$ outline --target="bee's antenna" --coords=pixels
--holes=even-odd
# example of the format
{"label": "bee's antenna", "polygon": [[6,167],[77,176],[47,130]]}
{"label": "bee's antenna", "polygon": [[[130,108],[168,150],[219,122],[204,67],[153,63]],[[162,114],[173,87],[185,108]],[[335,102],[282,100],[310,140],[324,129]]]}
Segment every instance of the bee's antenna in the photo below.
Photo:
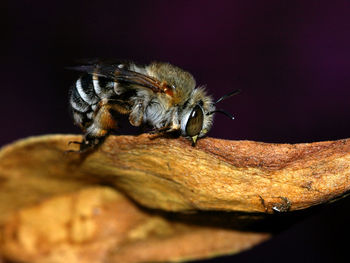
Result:
{"label": "bee's antenna", "polygon": [[234,120],[234,116],[231,115],[231,114],[224,110],[220,109],[216,110],[206,113],[208,114],[206,115],[210,115],[214,113],[221,113],[225,115],[231,119]]}
{"label": "bee's antenna", "polygon": [[238,89],[233,91],[232,91],[227,94],[224,95],[220,98],[214,103],[213,103],[214,105],[222,101],[223,100],[224,100],[232,96],[239,94],[241,91],[242,90]]}

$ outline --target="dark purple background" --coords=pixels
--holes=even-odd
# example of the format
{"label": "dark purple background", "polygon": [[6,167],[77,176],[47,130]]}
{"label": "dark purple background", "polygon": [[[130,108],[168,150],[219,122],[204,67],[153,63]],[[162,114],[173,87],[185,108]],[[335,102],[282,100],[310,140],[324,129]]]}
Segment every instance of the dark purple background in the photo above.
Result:
{"label": "dark purple background", "polygon": [[[340,139],[350,137],[350,112],[349,108],[350,88],[350,3],[346,1],[246,1],[116,1],[77,1],[70,3],[53,4],[48,1],[25,1],[2,3],[2,21],[5,26],[1,39],[3,55],[1,61],[1,100],[0,109],[2,114],[0,146],[27,136],[51,133],[76,133],[80,131],[72,125],[67,106],[67,91],[77,75],[64,69],[80,58],[122,58],[147,63],[153,60],[166,61],[179,66],[191,72],[200,84],[206,84],[209,90],[216,98],[237,87],[243,90],[241,94],[222,103],[221,107],[234,113],[236,120],[232,122],[222,115],[217,115],[210,136],[229,139],[252,140],[293,143]],[[214,262],[346,262],[345,257],[348,252],[348,244],[338,240],[350,234],[348,222],[350,202],[346,200],[324,209],[282,233],[272,240],[240,255],[209,261]]]}

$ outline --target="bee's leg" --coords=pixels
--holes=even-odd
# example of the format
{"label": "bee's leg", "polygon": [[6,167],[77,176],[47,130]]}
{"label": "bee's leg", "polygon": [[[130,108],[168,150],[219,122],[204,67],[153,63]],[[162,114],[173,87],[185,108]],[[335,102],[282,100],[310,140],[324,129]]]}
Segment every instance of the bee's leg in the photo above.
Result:
{"label": "bee's leg", "polygon": [[156,134],[165,133],[169,131],[170,127],[171,126],[165,126],[167,127],[157,128],[152,129],[154,130],[149,131],[149,134]]}
{"label": "bee's leg", "polygon": [[177,111],[174,111],[172,115],[171,124],[169,126],[168,130],[165,132],[172,133],[180,130],[181,126],[180,125]]}
{"label": "bee's leg", "polygon": [[131,111],[129,116],[129,120],[130,124],[137,127],[141,125],[143,120],[144,110],[144,106],[142,102],[140,101],[135,103]]}
{"label": "bee's leg", "polygon": [[180,126],[178,125],[173,125],[169,127],[166,131],[166,132],[171,133],[176,132],[180,130]]}
{"label": "bee's leg", "polygon": [[[126,114],[130,112],[129,105],[120,100],[110,99],[102,99],[98,104],[94,112],[92,122],[88,126],[83,128],[85,132],[82,142],[71,141],[70,143],[79,144],[80,146],[80,150],[76,151],[82,153],[91,150],[96,149],[104,140],[108,136],[111,131],[115,131],[118,127],[117,122],[115,118],[115,113]],[[70,152],[75,152],[73,151],[67,151]]]}
{"label": "bee's leg", "polygon": [[114,109],[113,105],[108,104],[101,102],[98,108],[95,112],[95,115],[92,122],[88,128],[87,126],[86,132],[80,145],[80,152],[84,152],[91,149],[94,149],[100,145],[108,135],[110,131],[115,129],[117,126],[117,122],[114,117],[112,113]]}
{"label": "bee's leg", "polygon": [[85,134],[83,138],[83,140],[80,144],[80,148],[79,152],[82,153],[92,150],[96,149],[99,145],[101,145],[105,138],[107,137],[108,133],[103,130],[102,130],[98,132],[100,133],[94,133],[96,134],[91,133]]}
{"label": "bee's leg", "polygon": [[80,149],[78,150],[66,150],[65,153],[81,153],[85,152],[90,148],[92,149],[90,145],[89,147],[89,140],[86,139],[86,135],[85,134],[82,141],[70,141],[69,140],[68,145],[75,144],[80,145]]}
{"label": "bee's leg", "polygon": [[181,127],[179,123],[177,111],[174,111],[172,115],[171,123],[161,128],[156,128],[151,131],[150,130],[150,134],[158,134],[163,133],[163,134],[167,133],[171,133],[178,132],[179,131]]}
{"label": "bee's leg", "polygon": [[68,150],[64,152],[66,153],[84,153],[90,150],[93,150],[96,146],[101,144],[103,140],[97,141],[98,138],[89,138],[88,134],[85,134],[82,141],[70,141],[69,140],[68,145],[73,144],[81,145],[80,146],[79,150]]}

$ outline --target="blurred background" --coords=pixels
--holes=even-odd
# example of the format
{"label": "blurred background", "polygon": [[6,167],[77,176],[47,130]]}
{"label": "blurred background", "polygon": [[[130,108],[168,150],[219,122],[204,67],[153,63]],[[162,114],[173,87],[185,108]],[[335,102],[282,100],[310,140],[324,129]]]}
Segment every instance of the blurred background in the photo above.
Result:
{"label": "blurred background", "polygon": [[[73,126],[68,109],[68,90],[78,75],[65,69],[78,59],[93,58],[129,59],[145,64],[155,60],[169,62],[191,72],[199,85],[207,85],[208,90],[216,98],[234,89],[242,89],[241,94],[221,103],[221,107],[233,113],[237,119],[231,121],[223,115],[216,115],[214,126],[209,136],[234,140],[256,140],[265,142],[292,143],[332,140],[350,137],[350,73],[350,1],[140,1],[61,1],[57,4],[50,1],[24,1],[2,1],[1,23],[4,27],[1,35],[2,53],[0,65],[1,69],[1,96],[0,110],[2,114],[0,144],[2,146],[24,137],[52,133],[80,133],[79,129]],[[345,199],[322,209],[279,234],[273,239],[242,254],[200,262],[346,262],[347,242],[343,241],[349,234],[349,200]]]}

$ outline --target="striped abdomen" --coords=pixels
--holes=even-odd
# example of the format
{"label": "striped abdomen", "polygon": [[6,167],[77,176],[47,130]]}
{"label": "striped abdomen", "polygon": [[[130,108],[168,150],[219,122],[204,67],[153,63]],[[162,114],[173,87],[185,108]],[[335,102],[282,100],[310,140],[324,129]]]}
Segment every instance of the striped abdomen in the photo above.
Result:
{"label": "striped abdomen", "polygon": [[70,94],[70,105],[72,109],[73,116],[75,124],[76,124],[83,128],[90,124],[93,118],[93,115],[98,103],[103,99],[113,97],[111,96],[116,95],[115,90],[117,83],[109,80],[103,77],[99,77],[95,75],[88,74],[84,74],[77,80],[75,84],[72,88]]}

